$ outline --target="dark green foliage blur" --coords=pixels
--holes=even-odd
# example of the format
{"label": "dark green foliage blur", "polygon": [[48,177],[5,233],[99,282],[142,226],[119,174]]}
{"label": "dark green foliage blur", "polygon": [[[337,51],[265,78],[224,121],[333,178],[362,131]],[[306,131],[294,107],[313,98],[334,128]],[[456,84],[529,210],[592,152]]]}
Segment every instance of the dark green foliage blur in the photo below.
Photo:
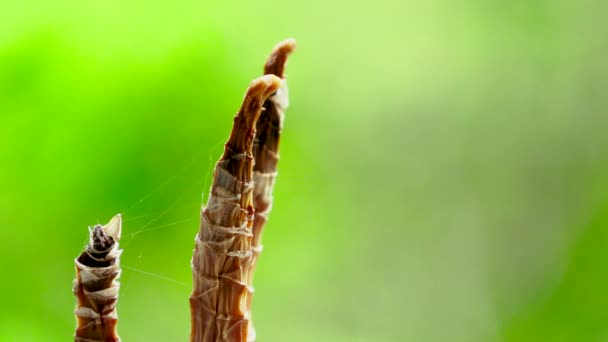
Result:
{"label": "dark green foliage blur", "polygon": [[107,222],[115,213],[123,212],[124,222],[119,331],[125,341],[186,341],[189,333],[190,261],[203,195],[209,189],[213,164],[218,158],[247,85],[261,73],[266,56],[277,41],[295,36],[299,45],[288,66],[291,101],[286,118],[274,207],[264,237],[264,251],[255,276],[254,317],[259,341],[606,341],[608,330],[608,1],[375,1],[335,2],[322,0],[257,2],[72,0],[41,1],[3,0],[0,4],[0,262],[1,270],[0,341],[70,341],[74,330],[73,261],[85,245],[88,225]]}

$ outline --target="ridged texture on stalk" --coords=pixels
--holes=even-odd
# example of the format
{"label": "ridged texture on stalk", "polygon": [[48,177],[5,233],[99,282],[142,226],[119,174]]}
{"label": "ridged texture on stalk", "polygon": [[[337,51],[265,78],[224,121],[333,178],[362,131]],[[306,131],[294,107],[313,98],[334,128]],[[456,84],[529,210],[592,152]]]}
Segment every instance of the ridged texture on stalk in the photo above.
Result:
{"label": "ridged texture on stalk", "polygon": [[77,320],[77,326],[75,334],[75,342],[116,342],[121,340],[116,331],[117,320],[116,306],[118,298],[119,284],[117,280],[121,273],[119,257],[122,251],[118,249],[118,242],[120,238],[122,221],[119,213],[105,226],[97,225],[90,229],[90,239],[86,250],[75,260],[76,270],[76,277],[74,281],[73,291],[77,298],[77,306],[75,313]]}
{"label": "ridged texture on stalk", "polygon": [[201,227],[195,239],[195,248],[192,262],[194,287],[190,299],[192,325],[190,341],[199,342],[224,341],[243,342],[247,340],[249,319],[247,311],[247,304],[250,300],[252,289],[248,284],[252,258],[252,225],[254,213],[252,196],[253,188],[253,160],[252,149],[256,128],[256,123],[263,109],[263,104],[271,94],[277,91],[281,84],[281,79],[273,75],[267,75],[257,79],[249,86],[240,110],[234,118],[234,125],[229,139],[225,146],[223,155],[215,166],[211,190],[207,205],[201,211]]}
{"label": "ridged texture on stalk", "polygon": [[[253,156],[255,161],[253,176],[254,183],[253,198],[254,212],[252,248],[253,254],[250,275],[248,282],[249,286],[253,288],[253,275],[257,261],[262,250],[261,238],[263,229],[268,219],[268,215],[271,209],[273,200],[272,192],[277,174],[277,165],[279,158],[279,144],[284,118],[284,112],[288,105],[288,90],[284,72],[288,56],[296,49],[295,39],[289,39],[277,44],[268,58],[264,67],[264,75],[274,75],[283,79],[283,83],[277,92],[270,96],[264,105],[265,110],[257,121],[256,134],[253,147]],[[250,323],[248,341],[255,341],[256,336],[251,317],[251,302],[249,302],[247,308],[250,318]]]}

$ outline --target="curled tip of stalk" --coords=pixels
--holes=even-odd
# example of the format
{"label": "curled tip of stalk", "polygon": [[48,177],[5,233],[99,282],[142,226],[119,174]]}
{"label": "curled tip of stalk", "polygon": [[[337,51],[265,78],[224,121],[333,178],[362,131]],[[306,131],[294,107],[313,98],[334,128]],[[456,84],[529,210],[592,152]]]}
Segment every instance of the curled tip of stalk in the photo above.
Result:
{"label": "curled tip of stalk", "polygon": [[273,74],[281,78],[284,78],[284,71],[286,64],[287,59],[290,54],[295,50],[296,46],[296,42],[294,38],[289,38],[277,44],[273,49],[265,64],[264,69],[264,74]]}
{"label": "curled tip of stalk", "polygon": [[[234,126],[227,144],[230,154],[246,152],[250,154],[257,121],[263,109],[263,105],[267,98],[278,90],[282,84],[282,80],[274,75],[265,75],[256,79],[252,82],[247,90],[246,94],[240,109],[235,118]],[[231,156],[225,154],[223,160]]]}
{"label": "curled tip of stalk", "polygon": [[119,241],[121,237],[122,225],[122,219],[121,214],[117,214],[104,226],[100,227],[104,232],[106,234],[114,239],[114,240]]}
{"label": "curled tip of stalk", "polygon": [[256,108],[253,110],[246,105],[252,106],[254,104],[261,106],[266,99],[272,94],[278,90],[282,83],[282,80],[273,74],[269,74],[256,78],[258,79],[253,80],[247,90],[243,104],[239,113],[251,117],[257,117],[261,113]]}

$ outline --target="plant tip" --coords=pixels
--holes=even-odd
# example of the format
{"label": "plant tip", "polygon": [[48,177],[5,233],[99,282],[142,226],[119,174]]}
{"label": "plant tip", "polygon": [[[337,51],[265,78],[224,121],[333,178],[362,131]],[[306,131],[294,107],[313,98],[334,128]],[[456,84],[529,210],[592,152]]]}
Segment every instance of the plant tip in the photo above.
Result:
{"label": "plant tip", "polygon": [[119,241],[121,237],[122,225],[122,219],[121,214],[117,214],[104,226],[102,228],[105,233],[109,236],[113,238],[117,241]]}

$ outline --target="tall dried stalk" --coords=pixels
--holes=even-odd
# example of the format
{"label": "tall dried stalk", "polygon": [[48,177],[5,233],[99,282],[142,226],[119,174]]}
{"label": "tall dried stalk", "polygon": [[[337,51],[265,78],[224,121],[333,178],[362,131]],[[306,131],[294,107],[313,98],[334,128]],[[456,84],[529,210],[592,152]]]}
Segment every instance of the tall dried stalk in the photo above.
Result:
{"label": "tall dried stalk", "polygon": [[276,75],[265,75],[253,81],[249,87],[240,110],[234,118],[234,125],[229,139],[225,146],[223,155],[215,166],[212,186],[208,202],[201,212],[201,226],[195,240],[195,248],[192,262],[194,287],[190,299],[192,326],[190,340],[194,342],[227,341],[247,341],[249,319],[247,308],[253,290],[249,285],[252,256],[252,226],[254,213],[252,193],[253,189],[253,167],[254,161],[252,151],[257,121],[269,96],[278,90],[282,82]]}
{"label": "tall dried stalk", "polygon": [[[277,92],[268,98],[264,105],[265,109],[257,122],[255,138],[253,148],[253,156],[255,161],[253,171],[254,188],[253,195],[254,214],[252,247],[253,255],[251,269],[248,281],[248,286],[253,287],[253,276],[258,259],[263,247],[261,243],[262,233],[272,206],[273,198],[272,194],[275,180],[277,175],[277,165],[279,158],[279,147],[280,137],[283,126],[284,112],[288,105],[288,91],[284,71],[288,56],[296,49],[295,39],[289,39],[277,44],[268,58],[264,67],[264,74],[277,76],[284,80]],[[255,341],[256,336],[251,317],[251,300],[247,305],[250,321],[248,341]]]}
{"label": "tall dried stalk", "polygon": [[120,276],[121,271],[119,261],[122,250],[118,250],[118,242],[121,236],[122,222],[121,215],[117,214],[105,226],[97,225],[90,229],[90,236],[89,243],[84,252],[75,260],[76,270],[76,277],[74,281],[73,291],[77,298],[77,306],[75,313],[77,320],[77,326],[75,334],[75,342],[116,342],[121,340],[116,331],[117,319],[116,307],[118,296],[119,284],[116,279]]}

